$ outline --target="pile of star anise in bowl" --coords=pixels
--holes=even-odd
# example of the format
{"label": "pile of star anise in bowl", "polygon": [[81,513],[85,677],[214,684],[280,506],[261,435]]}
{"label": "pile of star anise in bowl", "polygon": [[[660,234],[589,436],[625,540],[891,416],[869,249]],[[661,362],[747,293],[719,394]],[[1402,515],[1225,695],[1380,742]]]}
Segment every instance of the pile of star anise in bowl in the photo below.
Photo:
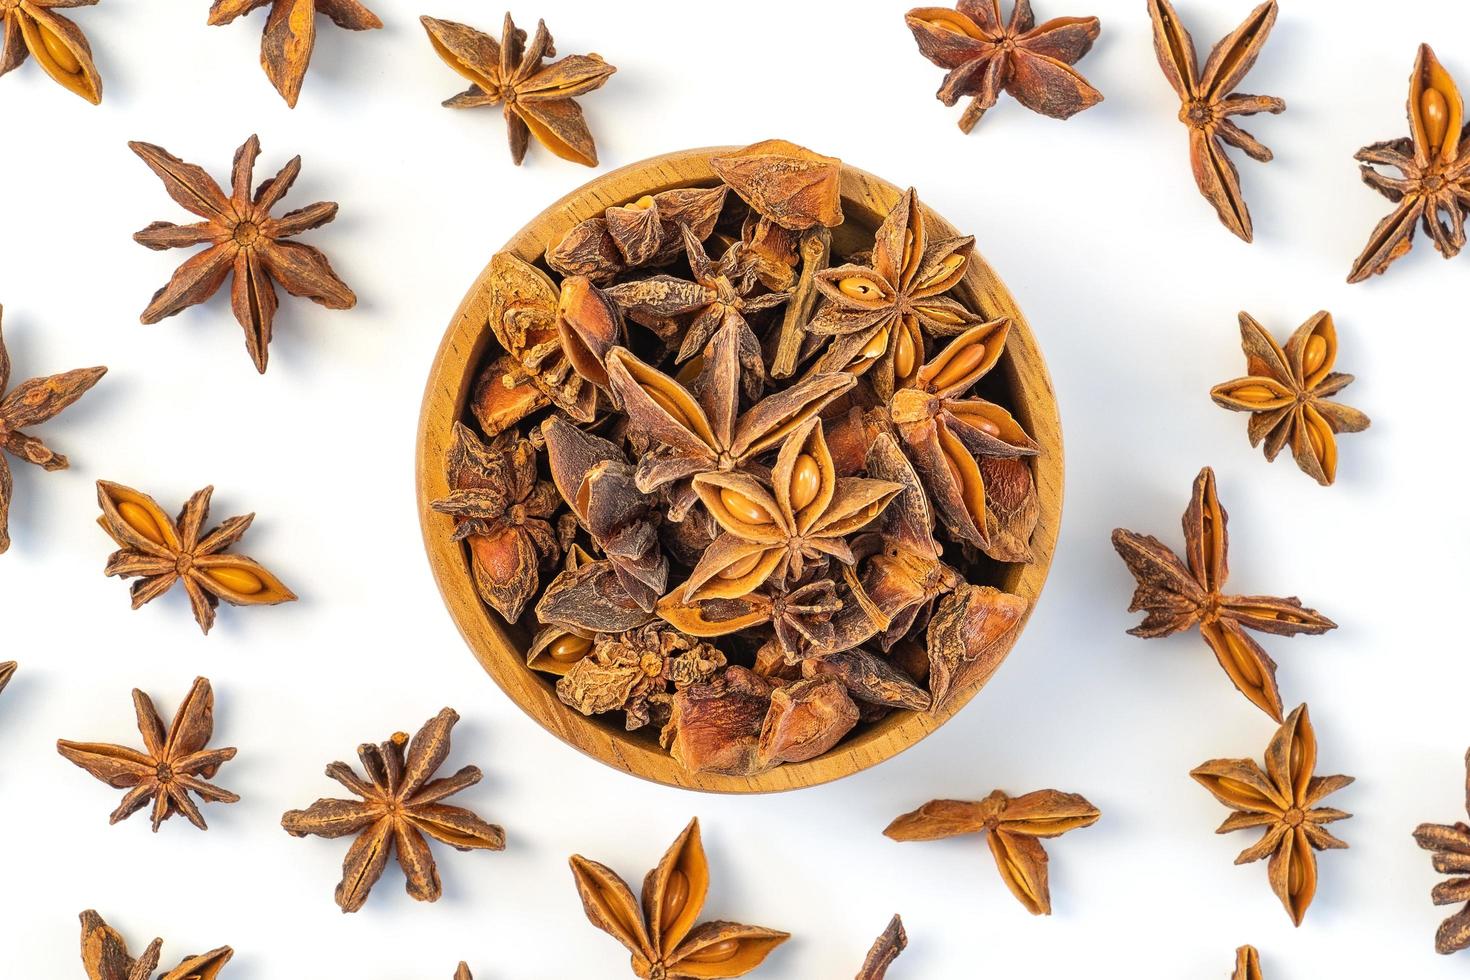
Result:
{"label": "pile of star anise in bowl", "polygon": [[828,781],[891,757],[943,723],[990,677],[1013,645],[1047,574],[1059,518],[1062,462],[1055,402],[1039,350],[1005,289],[962,236],[908,192],[784,140],[738,149],[684,151],[607,174],[547,209],[494,256],[447,331],[429,381],[421,422],[418,469],[420,507],[430,561],[454,618],[482,664],[519,705],[555,734],[613,766],[672,785],[729,791],[778,790]]}

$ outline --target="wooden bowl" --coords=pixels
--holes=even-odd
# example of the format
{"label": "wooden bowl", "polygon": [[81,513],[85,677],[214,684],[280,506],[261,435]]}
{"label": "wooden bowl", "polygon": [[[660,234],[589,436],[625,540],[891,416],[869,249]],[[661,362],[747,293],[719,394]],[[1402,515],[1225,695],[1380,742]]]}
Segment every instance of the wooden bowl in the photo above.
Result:
{"label": "wooden bowl", "polygon": [[[422,406],[416,454],[418,511],[430,564],[449,611],[476,658],[507,695],[542,726],[568,744],[617,769],[667,785],[707,791],[742,793],[781,791],[821,784],[871,767],[914,745],[965,706],[984,682],[982,678],[957,691],[939,713],[897,712],[874,724],[862,726],[825,756],[748,777],[688,772],[659,747],[655,731],[625,732],[618,714],[587,718],[555,697],[554,679],[525,666],[526,634],[504,622],[477,597],[464,545],[452,541],[453,519],[430,510],[429,503],[448,494],[444,463],[455,420],[468,420],[467,403],[487,345],[494,341],[487,325],[489,266],[468,291],[444,336],[430,372]],[[1031,543],[1035,561],[1028,565],[998,565],[981,581],[1035,602],[1047,577],[1059,528],[1063,481],[1063,450],[1055,395],[1037,342],[1003,283],[977,252],[955,293],[990,319],[1007,314],[1013,322],[1005,355],[988,378],[988,396],[1005,403],[1041,447],[1033,465],[1041,513]],[[680,187],[713,185],[717,180],[708,159],[736,148],[716,147],[677,152],[633,164],[595,179],[544,210],[502,248],[533,264],[577,222],[638,197]],[[846,223],[834,232],[834,252],[846,253],[853,231],[870,235],[901,195],[901,188],[844,164],[841,190]],[[940,215],[925,209],[936,237],[958,233]],[[1024,619],[1005,641],[1008,653],[1024,627]]]}

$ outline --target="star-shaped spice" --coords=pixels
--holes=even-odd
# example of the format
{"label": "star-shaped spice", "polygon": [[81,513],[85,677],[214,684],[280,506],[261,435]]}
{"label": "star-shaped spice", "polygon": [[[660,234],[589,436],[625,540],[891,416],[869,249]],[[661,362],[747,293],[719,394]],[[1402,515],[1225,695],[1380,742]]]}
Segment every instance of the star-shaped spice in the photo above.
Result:
{"label": "star-shaped spice", "polygon": [[904,17],[924,57],[948,71],[936,97],[947,106],[953,106],[962,96],[972,97],[958,124],[963,132],[969,133],[1005,90],[1030,110],[1058,120],[1068,118],[1101,102],[1104,98],[1072,65],[1088,53],[1101,30],[1097,17],[1059,17],[1036,26],[1030,0],[1015,0],[1009,20],[1002,20],[1000,0],[959,0],[956,10],[931,6],[910,10]]}
{"label": "star-shaped spice", "polygon": [[243,536],[255,518],[253,514],[229,518],[217,527],[204,533],[213,487],[207,487],[191,496],[176,521],[170,520],[153,498],[134,489],[106,481],[98,481],[98,501],[103,512],[98,522],[121,548],[110,556],[103,574],[125,578],[142,577],[131,588],[133,609],[138,609],[182,581],[197,622],[206,635],[212,626],[220,599],[233,605],[272,605],[296,600],[296,596],[266,568],[247,556],[225,552]]}
{"label": "star-shaped spice", "polygon": [[[1386,271],[1390,264],[1411,250],[1417,225],[1421,225],[1445,259],[1455,257],[1466,243],[1465,212],[1470,206],[1470,128],[1465,125],[1464,102],[1457,85],[1426,43],[1419,50],[1411,79],[1408,108],[1411,137],[1371,144],[1356,153],[1364,182],[1396,204],[1394,210],[1379,223],[1351,270],[1348,281],[1354,284]],[[1399,170],[1400,178],[1389,177],[1374,169],[1375,165]]]}
{"label": "star-shaped spice", "polygon": [[936,800],[897,818],[884,831],[885,836],[900,842],[936,840],[984,832],[999,872],[1006,886],[1032,915],[1051,914],[1046,853],[1039,839],[1057,837],[1070,831],[1093,825],[1100,817],[1100,812],[1082,796],[1053,790],[1037,791],[1013,798],[998,789],[981,801]]}
{"label": "star-shaped spice", "polygon": [[1231,980],[1263,980],[1258,951],[1252,946],[1246,945],[1238,948],[1236,952],[1236,964]]}
{"label": "star-shaped spice", "polygon": [[236,748],[206,749],[214,730],[214,697],[209,680],[199,676],[178,709],[167,731],[149,696],[136,688],[132,693],[138,728],[144,743],[143,752],[115,744],[58,741],[57,750],[62,756],[112,787],[129,790],[109,820],[114,825],[152,801],[152,829],[156,833],[164,820],[179,812],[201,830],[209,829],[190,793],[207,802],[238,803],[240,796],[209,783],[223,764],[236,756]]}
{"label": "star-shaped spice", "polygon": [[261,49],[261,63],[268,78],[290,107],[296,105],[313,52],[316,38],[317,14],[324,15],[341,28],[358,31],[383,28],[382,20],[356,0],[214,0],[207,22],[212,26],[229,24],[239,17],[269,4],[271,8],[263,33]]}
{"label": "star-shaped spice", "polygon": [[1299,468],[1324,486],[1333,484],[1337,465],[1336,432],[1362,432],[1371,422],[1361,411],[1328,400],[1355,380],[1352,375],[1333,372],[1337,353],[1337,337],[1331,314],[1322,310],[1297,329],[1283,349],[1260,323],[1244,311],[1239,314],[1243,348],[1247,358],[1247,375],[1215,386],[1210,393],[1216,404],[1233,411],[1252,413],[1248,430],[1252,447],[1265,442],[1265,457],[1272,461],[1288,443]]}
{"label": "star-shaped spice", "polygon": [[420,19],[438,56],[472,84],[466,91],[442,103],[449,108],[471,108],[502,105],[513,163],[521,165],[532,137],[559,158],[591,166],[597,166],[596,145],[575,98],[600,88],[617,69],[596,54],[568,56],[544,66],[543,60],[556,54],[552,37],[541,20],[528,47],[526,31],[516,28],[509,12],[505,15],[500,42],[465,24],[425,16]]}
{"label": "star-shaped spice", "polygon": [[619,710],[625,711],[625,729],[634,731],[651,723],[662,724],[668,720],[673,692],[711,679],[726,663],[726,657],[712,645],[687,636],[659,621],[623,632],[599,635],[589,655],[577,661],[556,683],[557,694],[563,702],[588,716]]}
{"label": "star-shaped spice", "polygon": [[710,875],[697,819],[691,821],[643,882],[641,903],[622,879],[608,867],[576,854],[569,860],[587,918],[595,926],[615,938],[631,952],[632,973],[645,980],[681,980],[697,978],[734,978],[755,970],[775,948],[790,938],[788,933],[726,921],[711,921],[696,925],[707,895]]}
{"label": "star-shaped spice", "polygon": [[330,309],[351,309],[357,297],[333,271],[326,256],[314,247],[288,240],[332,221],[338,212],[335,202],[319,202],[275,218],[270,214],[289,191],[300,171],[301,157],[294,157],[275,177],[261,184],[251,197],[254,164],[260,152],[258,137],[252,135],[236,153],[229,197],[201,167],[186,163],[156,145],[132,141],[129,146],[157,174],[176,203],[205,221],[184,225],[156,221],[132,237],[154,251],[208,244],[209,248],[190,257],[155,295],[140,319],[150,325],[210,298],[230,278],[232,309],[245,334],[247,349],[259,372],[265,372],[277,304],[276,283],[292,295],[308,298]]}
{"label": "star-shaped spice", "polygon": [[1241,191],[1238,172],[1224,150],[1227,143],[1259,162],[1270,162],[1272,152],[1231,120],[1230,116],[1283,112],[1286,102],[1276,97],[1248,95],[1232,91],[1253,67],[1277,17],[1277,0],[1269,0],[1256,8],[1239,27],[1216,44],[1202,70],[1198,65],[1194,42],[1168,0],[1149,0],[1156,54],[1162,70],[1181,101],[1179,120],[1189,128],[1192,171],[1202,195],[1214,206],[1222,223],[1233,233],[1249,243],[1253,236],[1251,217]]}
{"label": "star-shaped spice", "polygon": [[1278,722],[1282,719],[1282,704],[1276,680],[1276,662],[1244,631],[1248,629],[1287,637],[1302,633],[1317,635],[1337,627],[1334,621],[1305,606],[1295,597],[1242,596],[1222,594],[1228,575],[1227,514],[1218,501],[1213,470],[1207,466],[1198,475],[1183,519],[1187,564],[1155,537],[1117,528],[1112,535],[1113,545],[1138,582],[1128,611],[1146,611],[1146,618],[1129,633],[1146,638],[1167,636],[1196,626],[1239,692]]}
{"label": "star-shaped spice", "polygon": [[357,835],[344,860],[343,877],[335,892],[336,901],[344,913],[359,911],[395,849],[409,895],[419,901],[436,901],[443,892],[434,859],[424,835],[463,851],[475,849],[504,850],[505,838],[503,828],[485,822],[470,810],[440,802],[480,781],[483,773],[475,766],[465,766],[450,777],[432,779],[450,752],[450,735],[459,715],[446,707],[418,731],[411,741],[403,731],[380,744],[360,744],[358,754],[366,774],[366,780],[344,761],[327,765],[326,775],[344,786],[360,800],[319,799],[306,810],[292,810],[282,816],[282,827],[294,837],[312,835],[330,838]]}
{"label": "star-shaped spice", "polygon": [[[118,932],[107,925],[95,911],[89,910],[81,913],[81,954],[88,980],[151,980],[161,955],[162,940],[156,938],[136,960],[129,954],[126,942]],[[215,980],[233,955],[232,948],[224,946],[203,954],[188,956],[175,967],[160,976],[157,980]]]}
{"label": "star-shaped spice", "polygon": [[[107,371],[105,367],[80,369],[53,376],[32,379],[21,383],[7,393],[12,365],[0,330],[0,555],[9,549],[8,514],[13,488],[13,481],[6,453],[51,472],[68,467],[68,458],[50,450],[38,439],[20,430],[48,421],[72,404],[98,382]],[[3,324],[3,306],[0,306],[0,324]]]}
{"label": "star-shaped spice", "polygon": [[55,12],[59,8],[95,5],[99,0],[0,0],[0,23],[3,27],[3,46],[0,50],[0,77],[19,66],[32,54],[46,73],[61,86],[95,105],[102,100],[102,80],[95,66],[88,41],[79,28],[69,19]]}
{"label": "star-shaped spice", "polygon": [[884,980],[888,968],[907,946],[908,940],[900,916],[895,914],[884,931],[875,941],[854,980]]}
{"label": "star-shaped spice", "polygon": [[1264,771],[1253,759],[1215,759],[1192,770],[1191,776],[1234,812],[1216,833],[1263,827],[1261,840],[1240,853],[1235,864],[1251,863],[1269,856],[1268,881],[1295,924],[1299,926],[1318,888],[1315,851],[1348,847],[1323,826],[1352,816],[1340,810],[1317,806],[1326,796],[1353,783],[1354,777],[1339,775],[1315,777],[1317,743],[1305,704],[1291,712],[1267,746]]}
{"label": "star-shaped spice", "polygon": [[[1455,876],[1434,886],[1431,895],[1433,903],[1438,906],[1470,902],[1470,826],[1462,821],[1451,825],[1425,823],[1416,828],[1413,836],[1420,847],[1433,853],[1432,863],[1435,872]],[[1443,921],[1436,934],[1435,947],[1438,952],[1447,955],[1470,947],[1470,903]],[[1470,813],[1470,775],[1466,776],[1466,808]],[[1470,774],[1470,753],[1466,753],[1467,774]]]}

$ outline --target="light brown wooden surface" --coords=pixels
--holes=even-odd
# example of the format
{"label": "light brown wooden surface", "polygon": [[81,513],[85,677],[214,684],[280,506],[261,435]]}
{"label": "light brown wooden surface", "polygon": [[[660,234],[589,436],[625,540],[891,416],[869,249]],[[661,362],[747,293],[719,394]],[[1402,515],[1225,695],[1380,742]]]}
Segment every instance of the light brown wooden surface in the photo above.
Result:
{"label": "light brown wooden surface", "polygon": [[[443,464],[454,421],[461,418],[486,344],[494,342],[487,325],[488,266],[470,289],[445,334],[431,370],[423,399],[416,454],[417,502],[428,558],[446,605],[476,659],[512,700],[558,738],[607,764],[640,777],[673,786],[709,791],[739,793],[783,791],[831,781],[885,761],[921,740],[969,703],[985,678],[957,692],[939,714],[899,712],[859,731],[823,757],[749,777],[688,773],[658,746],[654,732],[626,733],[615,718],[587,718],[558,701],[551,679],[524,666],[524,637],[508,627],[478,599],[462,544],[451,541],[453,519],[431,511],[428,503],[448,493]],[[1063,496],[1063,446],[1054,391],[1036,340],[1005,286],[977,252],[958,292],[988,317],[1007,315],[1014,319],[1006,353],[996,370],[1007,391],[1006,403],[1042,448],[1034,466],[1041,515],[1031,541],[1035,560],[1029,565],[1010,565],[988,583],[1035,602],[1045,582],[1056,543]],[[533,263],[575,223],[615,205],[675,187],[712,184],[717,180],[707,160],[730,147],[711,147],[668,154],[615,170],[586,184],[546,209],[502,248]],[[842,194],[847,223],[834,233],[834,251],[849,252],[852,231],[871,232],[901,195],[901,188],[844,164]],[[953,227],[926,205],[926,215],[939,235],[957,234]],[[1025,628],[1024,620],[1007,641],[1012,647]]]}

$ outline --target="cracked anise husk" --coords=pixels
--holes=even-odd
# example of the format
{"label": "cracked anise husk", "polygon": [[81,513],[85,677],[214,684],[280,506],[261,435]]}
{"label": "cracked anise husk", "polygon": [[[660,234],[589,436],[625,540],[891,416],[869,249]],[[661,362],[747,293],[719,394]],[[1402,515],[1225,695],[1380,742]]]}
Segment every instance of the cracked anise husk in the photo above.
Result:
{"label": "cracked anise husk", "polygon": [[616,710],[624,711],[627,730],[635,730],[653,722],[664,723],[670,714],[672,691],[710,680],[726,662],[724,655],[711,645],[684,634],[661,623],[652,623],[621,634],[599,636],[590,654],[577,662],[557,681],[557,693],[565,703],[588,715],[601,714]]}

